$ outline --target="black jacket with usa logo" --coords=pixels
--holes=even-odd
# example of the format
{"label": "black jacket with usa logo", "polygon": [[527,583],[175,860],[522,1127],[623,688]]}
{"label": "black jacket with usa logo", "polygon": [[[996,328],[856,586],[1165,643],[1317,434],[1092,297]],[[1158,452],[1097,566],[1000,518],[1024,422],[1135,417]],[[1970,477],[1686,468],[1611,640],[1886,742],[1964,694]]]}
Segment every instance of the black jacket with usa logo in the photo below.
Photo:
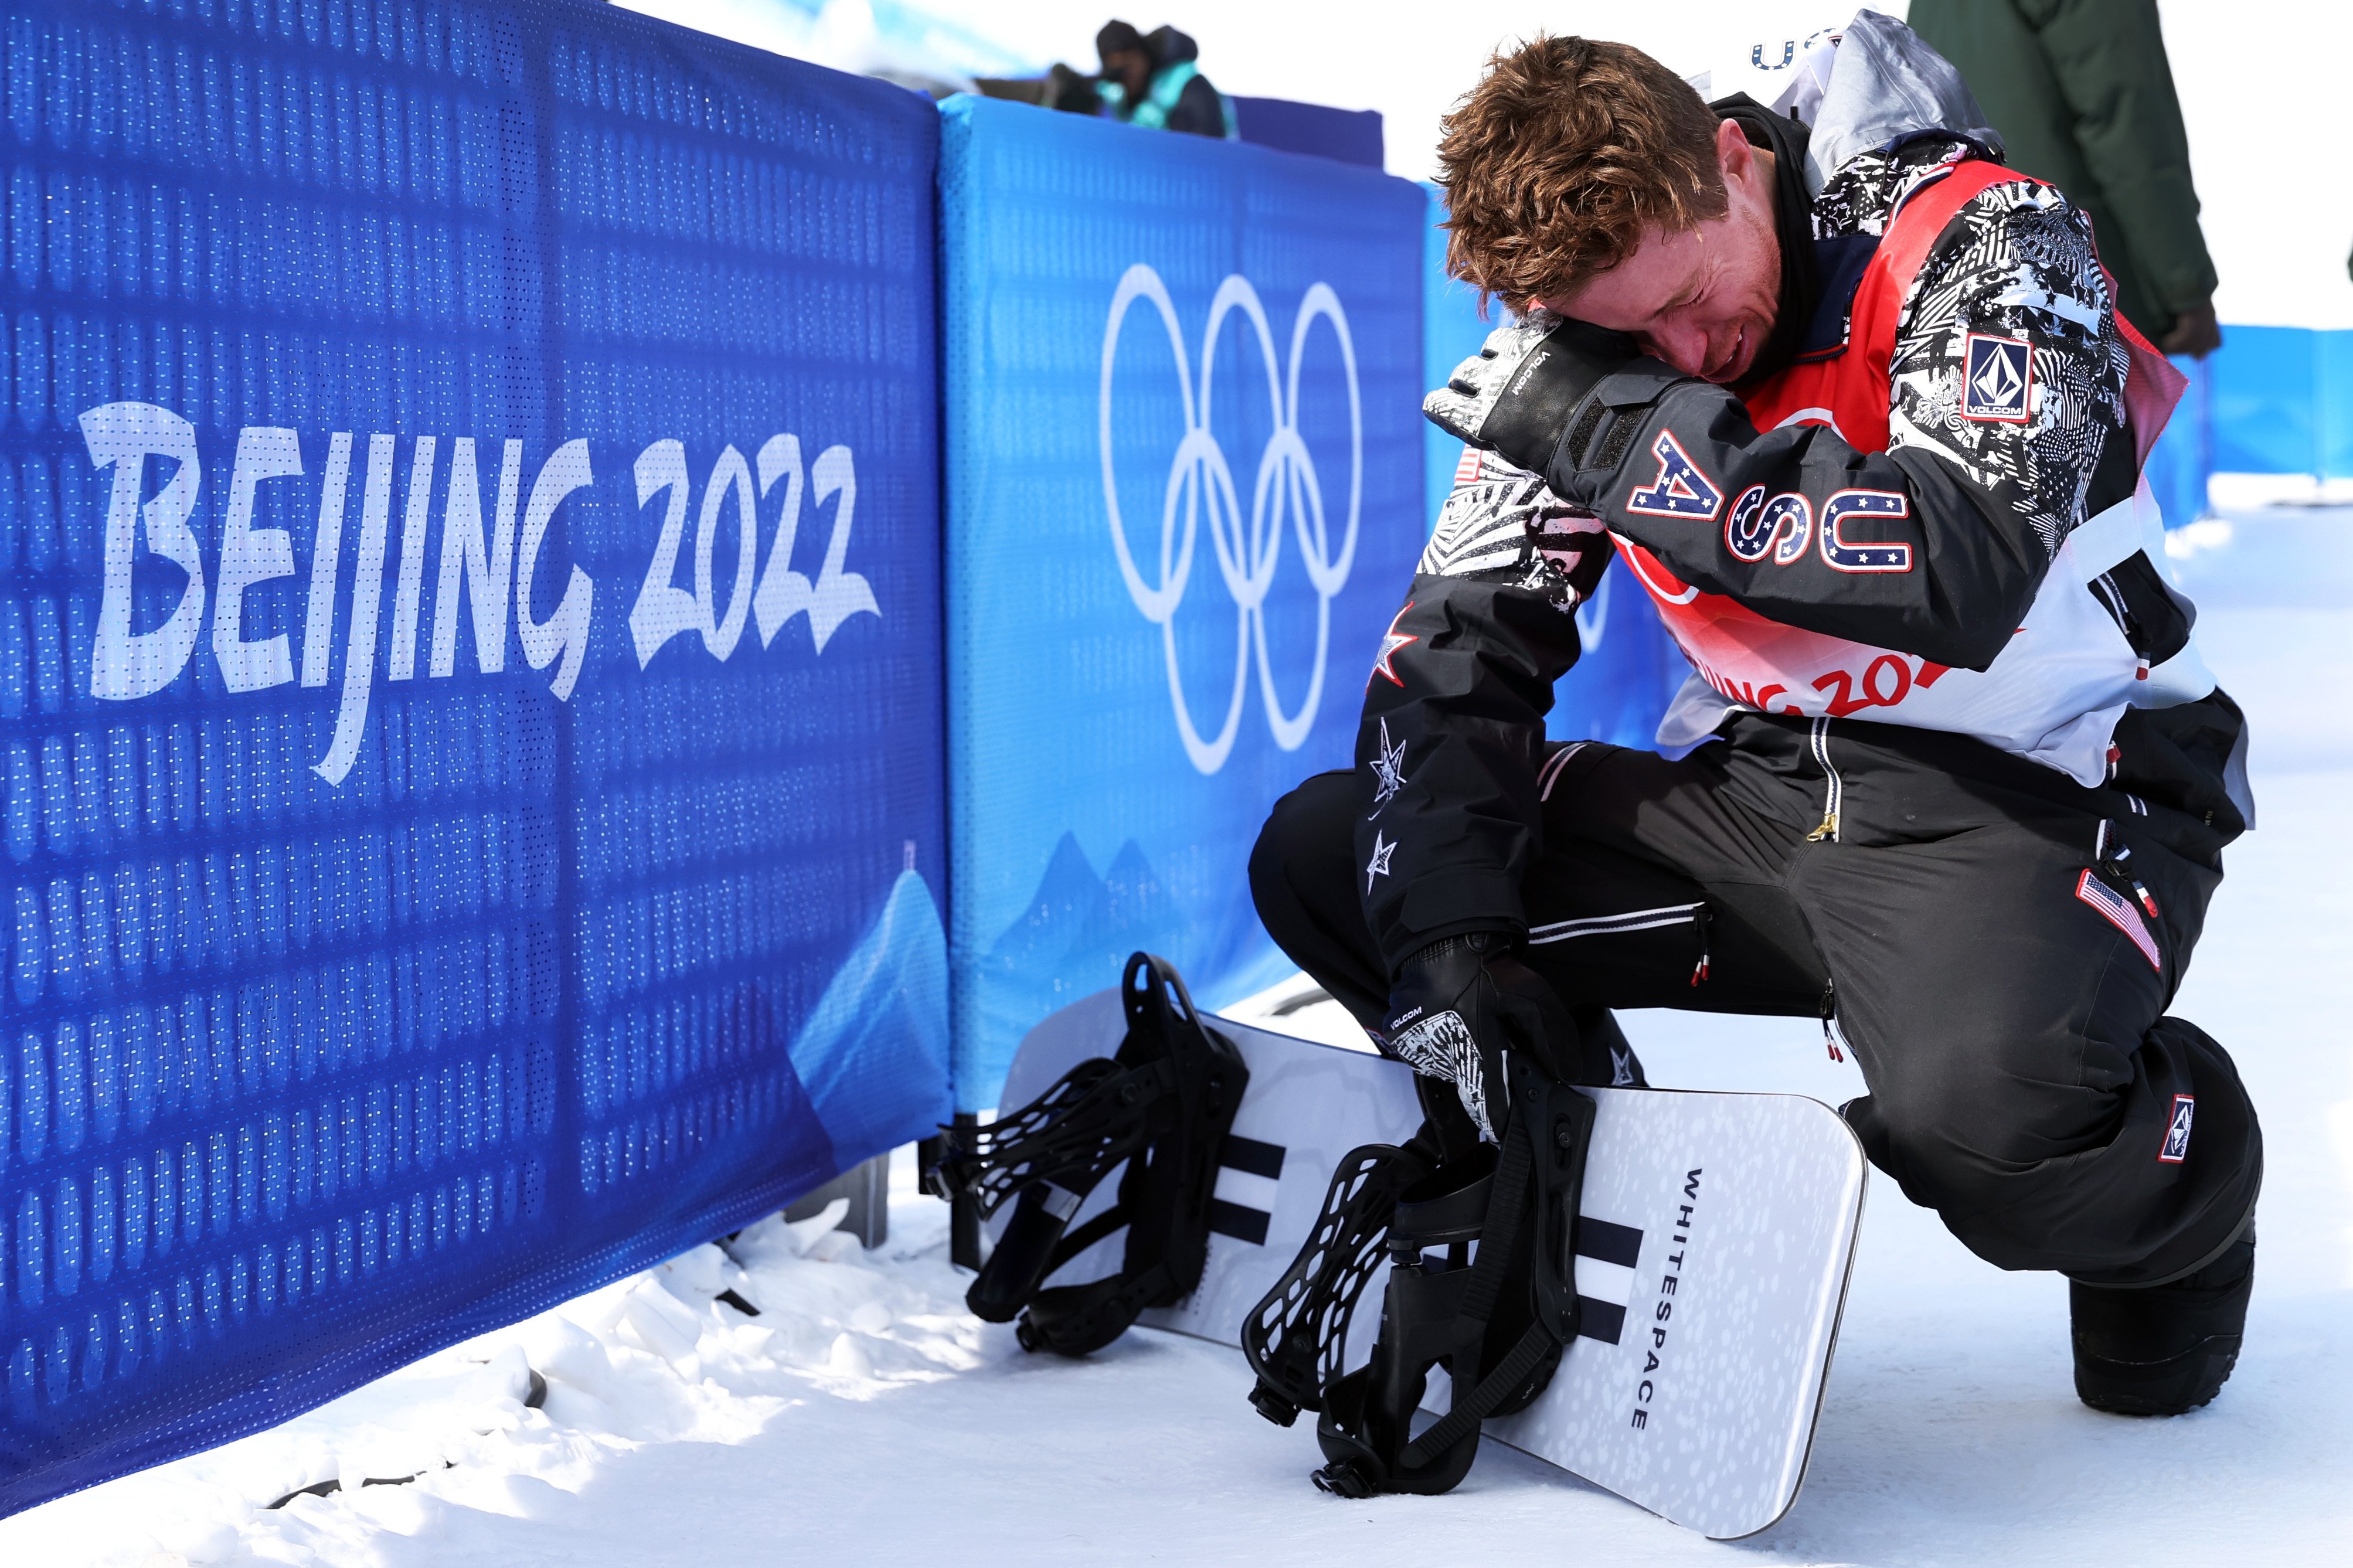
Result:
{"label": "black jacket with usa logo", "polygon": [[[1371,671],[1357,745],[1359,884],[1370,924],[1390,967],[1437,938],[1471,930],[1525,931],[1519,885],[1539,846],[1538,773],[1554,683],[1579,656],[1573,610],[1609,562],[1611,531],[1640,544],[1680,579],[1788,625],[1982,671],[2007,645],[2073,530],[2134,492],[2139,467],[2126,414],[2127,357],[2087,219],[2051,186],[2000,184],[1969,199],[1938,235],[1906,294],[1888,368],[1890,439],[1885,453],[1858,451],[1827,426],[1758,432],[1735,392],[1662,374],[1643,420],[1620,414],[1605,445],[1575,471],[1532,475],[1489,453],[1467,452],[1416,576]],[[1993,151],[1960,132],[1926,127],[1847,159],[1810,197],[1804,183],[1807,130],[1740,99],[1716,107],[1776,154],[1785,279],[1780,321],[1756,374],[1760,382],[1799,357],[1841,348],[1859,269],[1905,194],[1957,161]],[[1909,516],[1869,537],[1908,545],[1917,571],[1841,573],[1824,561],[1747,562],[1724,548],[1720,533],[1630,512],[1625,501],[1667,421],[1698,468],[1825,500],[1843,489],[1901,494]],[[2143,786],[2229,837],[2246,825],[2245,791],[2224,785],[2242,745],[2236,709],[2221,693],[2182,710],[2132,714],[2116,737],[2145,752]],[[2105,574],[2094,593],[2144,660],[2160,665],[2188,643],[2189,617],[2143,553]],[[1958,418],[1964,398],[2000,399],[2002,365],[1970,353],[1971,338],[2027,344],[2040,392],[2017,419]]]}

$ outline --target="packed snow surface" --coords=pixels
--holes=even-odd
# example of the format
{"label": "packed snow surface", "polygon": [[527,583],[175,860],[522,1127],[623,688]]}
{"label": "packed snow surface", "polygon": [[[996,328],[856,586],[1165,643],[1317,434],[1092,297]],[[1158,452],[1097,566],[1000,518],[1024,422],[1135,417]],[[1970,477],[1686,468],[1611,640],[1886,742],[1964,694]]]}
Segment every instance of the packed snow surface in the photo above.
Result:
{"label": "packed snow surface", "polygon": [[[1875,1181],[1807,1489],[1781,1524],[1740,1544],[1715,1544],[1493,1443],[1453,1495],[1341,1502],[1311,1489],[1312,1433],[1270,1426],[1243,1404],[1250,1375],[1232,1350],[1141,1330],[1084,1363],[1029,1355],[965,1312],[940,1205],[916,1194],[902,1152],[888,1244],[870,1255],[824,1217],[793,1226],[777,1219],[410,1367],[278,1429],[0,1521],[0,1561],[48,1567],[248,1563],[601,1568],[859,1563],[1696,1563],[2267,1564],[2343,1561],[2353,1539],[2353,1059],[2338,1020],[2353,905],[2353,744],[2338,715],[2353,673],[2353,511],[2274,510],[2177,535],[2175,568],[2200,603],[2207,658],[2252,714],[2262,829],[2238,846],[2178,1007],[2232,1047],[2263,1114],[2269,1165],[2257,1289],[2239,1370],[2212,1407],[2169,1422],[2102,1416],[2072,1397],[2063,1281],[1985,1267],[1883,1181]],[[1624,1020],[1657,1082],[1682,1087],[1798,1091],[1834,1103],[1862,1090],[1854,1067],[1829,1061],[1815,1023],[1636,1013]],[[547,1384],[543,1408],[525,1407],[534,1368]]]}

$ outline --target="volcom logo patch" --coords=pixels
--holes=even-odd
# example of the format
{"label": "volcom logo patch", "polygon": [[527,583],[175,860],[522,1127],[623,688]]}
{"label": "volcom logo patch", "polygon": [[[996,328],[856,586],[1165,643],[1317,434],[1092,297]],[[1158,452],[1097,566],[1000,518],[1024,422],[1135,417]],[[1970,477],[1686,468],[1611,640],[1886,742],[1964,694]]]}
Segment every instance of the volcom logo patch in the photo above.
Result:
{"label": "volcom logo patch", "polygon": [[1658,473],[1651,484],[1635,487],[1629,494],[1626,505],[1628,510],[1638,514],[1714,522],[1725,503],[1722,490],[1683,449],[1671,431],[1662,431],[1650,449],[1660,464]]}
{"label": "volcom logo patch", "polygon": [[2171,1113],[2167,1132],[2158,1157],[2160,1163],[2179,1163],[2185,1162],[2190,1136],[2194,1111],[2194,1096],[2177,1093],[2173,1098]]}
{"label": "volcom logo patch", "polygon": [[2026,423],[2029,416],[2031,379],[2031,345],[2026,341],[1971,333],[1966,339],[1964,384],[1960,416],[1965,419],[1995,422]]}

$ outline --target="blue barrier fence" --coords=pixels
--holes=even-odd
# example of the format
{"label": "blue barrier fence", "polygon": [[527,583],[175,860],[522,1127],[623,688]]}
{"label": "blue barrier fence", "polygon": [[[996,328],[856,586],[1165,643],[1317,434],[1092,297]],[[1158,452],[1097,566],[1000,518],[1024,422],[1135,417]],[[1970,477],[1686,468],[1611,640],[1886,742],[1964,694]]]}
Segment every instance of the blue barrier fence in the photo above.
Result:
{"label": "blue barrier fence", "polygon": [[2203,363],[2211,470],[2226,472],[2304,473],[2330,478],[2353,477],[2353,331],[2232,326],[2225,328],[2225,345]]}
{"label": "blue barrier fence", "polygon": [[946,1112],[936,480],[933,108],[902,90],[755,54],[591,3],[209,5],[11,0],[0,130],[0,1512],[272,1423],[439,1345],[514,1319],[738,1225],[864,1156],[925,1131]]}
{"label": "blue barrier fence", "polygon": [[[1458,363],[1479,352],[1488,333],[1503,322],[1499,307],[1482,317],[1474,289],[1449,276],[1446,266],[1447,234],[1442,226],[1447,214],[1441,193],[1435,185],[1423,185],[1427,199],[1423,230],[1424,330],[1422,374],[1424,389],[1441,387]],[[1463,445],[1425,420],[1422,428],[1428,526],[1434,528],[1437,509],[1451,488]]]}
{"label": "blue barrier fence", "polygon": [[2209,510],[2208,481],[2213,473],[2306,474],[2323,479],[2353,477],[2353,331],[2226,325],[2223,346],[2200,363],[2180,358],[2175,362],[2190,378],[2189,388],[2148,462],[2147,474],[2169,526],[2192,521]]}
{"label": "blue barrier fence", "polygon": [[1343,110],[1326,106],[1266,98],[1229,97],[1235,118],[1237,137],[1241,141],[1282,151],[1310,154],[1380,171],[1385,162],[1383,118],[1377,110]]}
{"label": "blue barrier fence", "polygon": [[1324,160],[1134,130],[993,101],[950,100],[941,162],[954,974],[956,1105],[989,1107],[1016,1043],[1050,1009],[1113,983],[1127,952],[1145,947],[1175,960],[1204,1005],[1219,1005],[1271,983],[1288,968],[1256,922],[1244,874],[1249,849],[1274,799],[1312,771],[1348,765],[1364,677],[1425,539],[1420,424],[1423,195],[1412,184]]}

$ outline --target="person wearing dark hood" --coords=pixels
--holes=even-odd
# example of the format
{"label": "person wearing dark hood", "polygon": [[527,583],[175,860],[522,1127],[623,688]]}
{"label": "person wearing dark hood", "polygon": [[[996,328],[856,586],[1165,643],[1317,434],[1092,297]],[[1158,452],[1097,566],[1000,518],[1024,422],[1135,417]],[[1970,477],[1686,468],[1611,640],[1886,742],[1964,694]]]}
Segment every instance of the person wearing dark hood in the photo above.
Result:
{"label": "person wearing dark hood", "polygon": [[1106,113],[1126,124],[1229,139],[1235,134],[1229,105],[1198,66],[1198,48],[1193,37],[1166,25],[1145,36],[1125,21],[1113,20],[1101,28],[1096,40],[1102,68],[1098,88]]}
{"label": "person wearing dark hood", "polygon": [[[1391,1053],[1460,1097],[1424,1094],[1432,1136],[1450,1150],[1506,1126],[1510,1058],[1568,1082],[1640,1086],[1642,1070],[1608,1009],[1632,1006],[1820,1017],[1831,1054],[1851,1047],[1868,1088],[1843,1112],[1870,1159],[1989,1263],[2068,1276],[2078,1396],[2112,1413],[2174,1415],[2211,1401],[2235,1363],[2252,1285],[2263,1144],[2254,1109],[2224,1047],[2170,1012],[2232,839],[2253,824],[2242,713],[2200,663],[2141,465],[2184,381],[2118,310],[2086,216],[2063,192],[2007,166],[1958,73],[1897,20],[1863,11],[1831,42],[1815,100],[1778,114],[1740,95],[1713,104],[1633,47],[1546,37],[1502,57],[1448,119],[1440,152],[1452,270],[1514,315],[1424,406],[1465,447],[1452,492],[1369,673],[1353,771],[1313,777],[1275,805],[1250,866],[1267,931]],[[1580,656],[1576,609],[1618,555],[1693,666],[1650,751],[1546,736],[1554,684]]]}

